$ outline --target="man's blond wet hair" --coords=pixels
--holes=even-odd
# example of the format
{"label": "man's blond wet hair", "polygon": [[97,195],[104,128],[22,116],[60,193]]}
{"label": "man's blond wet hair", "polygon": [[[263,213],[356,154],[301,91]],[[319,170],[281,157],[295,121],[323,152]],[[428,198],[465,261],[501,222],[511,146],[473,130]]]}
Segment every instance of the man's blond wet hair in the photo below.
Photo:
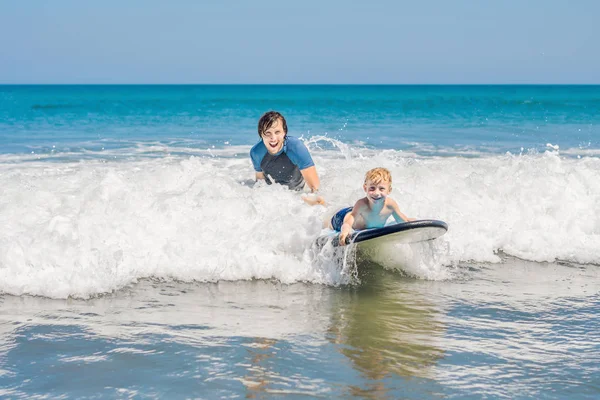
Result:
{"label": "man's blond wet hair", "polygon": [[392,181],[392,177],[390,172],[388,169],[379,167],[380,168],[375,168],[368,171],[365,176],[365,185],[369,181],[375,184],[378,184],[384,181],[388,182],[391,188]]}

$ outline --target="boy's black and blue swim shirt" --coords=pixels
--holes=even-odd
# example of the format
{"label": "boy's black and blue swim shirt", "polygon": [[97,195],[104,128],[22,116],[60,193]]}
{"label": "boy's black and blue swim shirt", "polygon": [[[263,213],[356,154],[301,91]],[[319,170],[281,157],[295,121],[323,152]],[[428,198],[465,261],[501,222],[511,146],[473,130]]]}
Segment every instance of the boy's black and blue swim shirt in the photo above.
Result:
{"label": "boy's black and blue swim shirt", "polygon": [[290,189],[297,190],[301,190],[304,186],[304,180],[300,171],[315,165],[308,150],[301,140],[291,136],[287,136],[281,151],[274,155],[269,153],[262,140],[253,146],[250,153],[254,168],[256,172],[263,172],[267,183],[272,184],[271,179],[275,182],[283,185],[287,185]]}

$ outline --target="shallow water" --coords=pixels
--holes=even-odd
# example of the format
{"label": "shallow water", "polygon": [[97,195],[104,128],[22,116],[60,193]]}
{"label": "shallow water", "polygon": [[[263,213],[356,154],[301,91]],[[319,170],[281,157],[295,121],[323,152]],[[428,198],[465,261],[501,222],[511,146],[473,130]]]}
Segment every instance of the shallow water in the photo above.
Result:
{"label": "shallow water", "polygon": [[393,398],[596,398],[600,392],[600,333],[597,311],[600,304],[598,266],[527,262],[509,257],[500,264],[473,264],[457,266],[457,278],[448,282],[419,280],[363,262],[359,272],[360,285],[337,287],[299,283],[287,285],[272,281],[246,281],[207,283],[184,283],[146,280],[121,291],[87,300],[55,300],[26,296],[2,296],[0,378],[3,396],[17,398],[39,396],[74,398],[103,397],[184,397],[217,398],[294,396],[298,397]]}

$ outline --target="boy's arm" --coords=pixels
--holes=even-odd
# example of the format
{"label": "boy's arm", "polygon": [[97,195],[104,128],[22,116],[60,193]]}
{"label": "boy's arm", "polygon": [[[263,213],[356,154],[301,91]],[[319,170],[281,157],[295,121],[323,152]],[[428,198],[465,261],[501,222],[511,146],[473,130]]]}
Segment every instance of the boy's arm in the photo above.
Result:
{"label": "boy's arm", "polygon": [[339,240],[339,244],[343,247],[346,243],[346,239],[353,227],[356,218],[360,213],[361,203],[359,199],[355,204],[351,212],[346,214],[342,225],[340,231]]}
{"label": "boy's arm", "polygon": [[265,179],[264,172],[256,172],[256,176],[255,174],[256,180],[262,180],[260,179],[264,180]]}
{"label": "boy's arm", "polygon": [[410,218],[408,217],[400,211],[398,204],[394,200],[390,199],[390,207],[391,205],[393,211],[392,214],[396,222],[400,223],[403,222],[413,221],[416,219],[414,218]]}

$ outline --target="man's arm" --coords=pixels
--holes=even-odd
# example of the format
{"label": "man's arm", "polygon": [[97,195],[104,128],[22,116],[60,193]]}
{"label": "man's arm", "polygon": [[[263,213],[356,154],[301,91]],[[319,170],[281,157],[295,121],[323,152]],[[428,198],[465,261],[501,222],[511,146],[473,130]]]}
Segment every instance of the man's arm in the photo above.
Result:
{"label": "man's arm", "polygon": [[308,195],[304,195],[302,196],[302,200],[307,204],[312,206],[317,205],[321,205],[326,206],[326,202],[322,196],[314,195],[315,194],[310,194]]}
{"label": "man's arm", "polygon": [[319,190],[320,184],[319,178],[315,166],[311,166],[300,171],[306,183],[309,187],[311,190],[311,192],[315,192]]}

